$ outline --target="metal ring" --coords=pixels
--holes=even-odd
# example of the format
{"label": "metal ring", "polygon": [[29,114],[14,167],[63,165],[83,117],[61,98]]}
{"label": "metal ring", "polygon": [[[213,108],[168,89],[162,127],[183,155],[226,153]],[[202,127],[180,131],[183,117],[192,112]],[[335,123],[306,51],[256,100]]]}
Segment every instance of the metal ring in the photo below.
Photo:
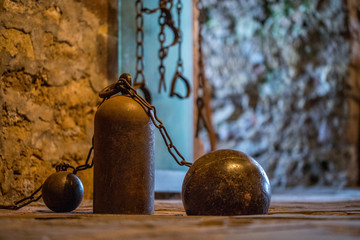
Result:
{"label": "metal ring", "polygon": [[114,83],[106,87],[102,90],[99,93],[99,97],[102,98],[107,98],[119,92],[119,89],[117,89],[117,84],[119,83],[115,82],[117,83]]}
{"label": "metal ring", "polygon": [[[176,72],[172,80],[170,95],[170,97],[176,96],[177,97],[180,99],[188,98],[190,95],[190,93],[191,91],[189,82],[181,73],[177,72]],[[176,81],[179,79],[181,79],[184,83],[186,88],[186,92],[185,96],[181,96],[179,93],[175,92]]]}
{"label": "metal ring", "polygon": [[139,89],[143,92],[145,100],[149,103],[151,104],[152,103],[152,99],[151,94],[147,87],[146,87],[144,83],[136,83],[135,82],[134,87],[137,91]]}

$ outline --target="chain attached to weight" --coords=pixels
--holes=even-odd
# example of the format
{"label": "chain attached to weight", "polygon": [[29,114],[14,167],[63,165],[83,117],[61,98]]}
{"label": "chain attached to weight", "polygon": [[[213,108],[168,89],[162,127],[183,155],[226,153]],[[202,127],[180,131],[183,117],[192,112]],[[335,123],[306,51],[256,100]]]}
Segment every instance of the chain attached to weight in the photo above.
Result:
{"label": "chain attached to weight", "polygon": [[186,166],[190,167],[193,163],[185,161],[185,158],[182,156],[173,143],[164,125],[157,115],[155,106],[154,106],[149,103],[137,93],[135,89],[131,85],[131,78],[130,74],[125,73],[120,76],[119,80],[115,83],[110,85],[101,92],[100,92],[99,96],[103,98],[105,101],[113,95],[118,93],[127,94],[133,99],[137,102],[145,109],[147,109],[147,112],[151,120],[160,133],[168,150],[168,151],[177,163],[178,165],[182,166]]}
{"label": "chain attached to weight", "polygon": [[[0,205],[0,209],[17,210],[30,204],[30,203],[38,201],[42,196],[41,191],[43,187],[43,183],[39,188],[34,191],[31,195],[20,200],[15,202],[14,205]],[[94,163],[94,159],[93,157],[90,163],[90,160],[94,147],[92,142],[92,146],[91,146],[86,159],[85,164],[77,166],[76,168],[72,166],[68,163],[64,163],[58,164],[55,168],[57,173],[58,172],[62,171],[66,171],[70,168],[73,169],[73,173],[75,176],[77,172],[85,170],[93,167]]]}
{"label": "chain attached to weight", "polygon": [[[160,132],[168,151],[177,163],[181,166],[191,166],[192,162],[187,162],[174,145],[165,127],[162,122],[157,116],[155,107],[151,103],[151,96],[149,91],[146,87],[146,81],[144,73],[144,34],[143,27],[144,23],[143,12],[148,13],[152,13],[160,10],[161,12],[158,21],[160,27],[160,31],[158,38],[160,45],[159,55],[160,63],[159,70],[160,76],[159,93],[162,87],[166,90],[165,79],[165,71],[164,60],[168,54],[169,47],[179,43],[177,64],[175,74],[173,78],[170,96],[176,96],[180,98],[185,98],[189,96],[190,92],[190,86],[188,80],[183,75],[183,62],[181,54],[182,46],[181,21],[180,17],[182,8],[181,0],[177,1],[178,28],[176,28],[171,14],[171,10],[173,6],[173,0],[160,0],[158,9],[151,10],[144,8],[142,0],[136,0],[136,73],[134,81],[134,89],[131,85],[131,79],[130,75],[126,74],[121,75],[118,81],[101,91],[99,95],[103,100],[101,104],[114,94],[118,93],[127,94],[147,110],[152,122]],[[43,185],[38,188],[31,195],[20,200],[16,201],[14,205],[0,205],[0,209],[4,209],[17,210],[31,203],[39,200],[42,196],[41,192]],[[94,140],[88,154],[85,164],[74,167],[67,163],[60,164],[55,167],[57,172],[62,171],[67,171],[69,168],[73,170],[73,174],[93,167],[94,162],[94,158],[90,161],[94,147]],[[175,83],[178,78],[182,79],[186,86],[187,91],[184,97],[175,92]],[[166,25],[170,27],[174,34],[174,39],[170,45],[165,46],[166,37],[165,30]],[[145,99],[140,96],[135,89],[139,89],[145,94]]]}
{"label": "chain attached to weight", "polygon": [[[41,194],[39,195],[38,194],[41,190],[42,189],[42,185],[37,189],[29,196],[22,199],[18,201],[16,201],[14,205],[0,205],[0,209],[17,210],[33,202],[35,202],[39,200],[42,196]],[[38,196],[36,196],[37,194]]]}

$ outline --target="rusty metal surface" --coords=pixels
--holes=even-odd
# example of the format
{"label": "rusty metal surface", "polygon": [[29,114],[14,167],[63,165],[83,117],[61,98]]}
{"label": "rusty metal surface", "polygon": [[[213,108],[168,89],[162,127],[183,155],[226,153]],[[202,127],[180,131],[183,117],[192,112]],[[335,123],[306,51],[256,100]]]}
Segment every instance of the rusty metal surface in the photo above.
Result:
{"label": "rusty metal surface", "polygon": [[154,210],[154,126],[144,108],[130,97],[125,95],[111,97],[105,101],[99,108],[95,116],[94,143],[94,156],[95,160],[94,167],[94,213],[140,214],[153,214]]}
{"label": "rusty metal surface", "polygon": [[182,196],[183,202],[187,215],[238,215],[261,214],[266,214],[269,208],[271,195],[270,184],[265,172],[257,162],[249,157],[245,154],[234,150],[218,150],[207,154],[200,158],[191,166],[184,179],[182,191]]}
{"label": "rusty metal surface", "polygon": [[177,149],[173,143],[164,125],[157,115],[155,106],[152,105],[148,102],[136,92],[135,88],[131,87],[131,76],[127,73],[123,73],[119,78],[117,82],[110,85],[103,90],[99,94],[100,97],[104,98],[103,103],[112,96],[117,93],[121,93],[126,95],[130,97],[139,104],[146,112],[154,125],[159,131],[170,154],[177,163],[181,166],[191,166],[192,164],[191,162],[187,162],[180,152]]}
{"label": "rusty metal surface", "polygon": [[61,171],[54,173],[47,178],[42,187],[42,197],[44,202],[48,208],[55,212],[68,212],[72,211],[78,207],[82,200],[84,193],[84,189],[82,183],[78,177],[72,173],[64,171]]}
{"label": "rusty metal surface", "polygon": [[[84,189],[81,181],[76,175],[77,172],[92,168],[94,159],[93,157],[90,163],[90,159],[93,151],[93,144],[90,148],[85,164],[74,167],[67,163],[62,163],[58,164],[55,168],[57,172],[51,175],[46,179],[45,183],[35,190],[31,195],[23,198],[17,201],[11,205],[0,205],[0,209],[17,210],[26,206],[29,204],[40,200],[45,191],[45,201],[47,206],[52,210],[56,212],[69,212],[75,210],[80,203],[83,197],[84,193]],[[72,174],[66,171],[70,168],[70,169],[74,170]],[[46,184],[45,189],[42,187]]]}

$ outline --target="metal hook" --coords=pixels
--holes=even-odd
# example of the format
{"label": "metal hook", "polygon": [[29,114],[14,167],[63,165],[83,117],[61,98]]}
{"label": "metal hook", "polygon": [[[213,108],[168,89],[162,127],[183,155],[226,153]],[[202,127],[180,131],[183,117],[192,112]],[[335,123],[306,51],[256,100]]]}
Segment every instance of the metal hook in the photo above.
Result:
{"label": "metal hook", "polygon": [[176,28],[175,23],[172,17],[171,10],[166,7],[166,4],[162,4],[159,8],[151,9],[145,8],[144,7],[143,12],[147,14],[151,14],[157,12],[158,10],[162,11],[159,13],[164,16],[165,22],[164,20],[164,24],[168,26],[174,34],[174,37],[173,42],[164,48],[168,48],[177,44],[180,38],[180,34],[178,29]]}
{"label": "metal hook", "polygon": [[127,89],[124,86],[124,81],[129,83],[131,86],[132,80],[130,74],[126,73],[124,73],[118,78],[120,79],[116,82],[109,85],[99,92],[99,97],[105,99],[106,99],[117,93],[121,92],[122,94],[126,93]]}
{"label": "metal hook", "polygon": [[[189,81],[179,72],[177,71],[174,75],[171,86],[170,97],[176,96],[177,97],[180,99],[188,98],[190,95],[191,90],[190,87]],[[178,79],[181,79],[184,83],[186,88],[186,92],[185,96],[181,96],[179,93],[175,92],[176,83]]]}
{"label": "metal hook", "polygon": [[149,103],[151,104],[152,103],[152,99],[151,94],[149,90],[145,85],[144,83],[135,83],[134,85],[134,89],[138,90],[139,89],[143,92],[145,100]]}

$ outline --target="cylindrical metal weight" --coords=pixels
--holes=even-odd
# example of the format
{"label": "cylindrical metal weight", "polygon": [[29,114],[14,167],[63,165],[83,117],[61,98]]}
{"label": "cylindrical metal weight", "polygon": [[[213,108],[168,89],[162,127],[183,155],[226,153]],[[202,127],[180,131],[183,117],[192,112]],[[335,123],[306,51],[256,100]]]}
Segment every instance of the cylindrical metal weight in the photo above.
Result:
{"label": "cylindrical metal weight", "polygon": [[94,213],[135,214],[153,214],[154,209],[154,126],[149,116],[145,110],[140,104],[130,97],[125,95],[111,97],[100,106],[95,115],[94,138],[94,194],[93,207]]}

